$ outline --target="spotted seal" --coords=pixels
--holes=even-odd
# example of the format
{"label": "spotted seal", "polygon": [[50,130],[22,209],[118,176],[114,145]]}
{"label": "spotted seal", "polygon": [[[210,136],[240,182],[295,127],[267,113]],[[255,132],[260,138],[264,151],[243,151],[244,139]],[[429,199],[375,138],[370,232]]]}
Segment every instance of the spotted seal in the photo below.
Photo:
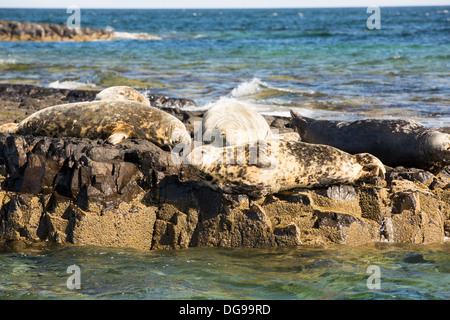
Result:
{"label": "spotted seal", "polygon": [[212,145],[204,145],[196,148],[186,156],[184,164],[193,170],[202,182],[213,189],[228,193],[246,194],[255,197],[259,197],[295,188],[306,188],[319,187],[337,184],[352,184],[364,181],[368,182],[384,177],[386,171],[380,160],[368,153],[352,155],[330,146],[310,144],[298,141],[271,140],[250,143],[243,145],[219,148]]}
{"label": "spotted seal", "polygon": [[175,117],[161,110],[133,101],[93,101],[58,105],[40,110],[20,122],[13,133],[41,136],[60,137],[74,137],[96,139],[106,139],[113,144],[117,144],[127,138],[146,139],[161,147],[168,146],[173,146],[184,143],[189,144],[191,139],[183,123]]}
{"label": "spotted seal", "polygon": [[232,99],[222,98],[217,102],[204,114],[200,130],[202,137],[202,141],[206,143],[212,143],[217,146],[225,146],[236,145],[259,140],[273,139],[274,137],[268,124],[264,117],[254,110],[244,104]]}
{"label": "spotted seal", "polygon": [[145,104],[149,106],[151,105],[149,100],[136,90],[134,88],[126,86],[114,86],[105,89],[98,93],[93,101],[100,100],[123,100],[136,101]]}
{"label": "spotted seal", "polygon": [[427,170],[438,170],[446,165],[450,164],[450,135],[429,129],[417,121],[409,120],[377,119],[368,119],[352,121],[341,121],[317,120],[304,117],[295,112],[291,111],[291,122],[296,128],[301,137],[302,141],[312,143],[329,145],[353,154],[366,152],[375,155],[386,165],[394,167],[399,166],[414,167]]}

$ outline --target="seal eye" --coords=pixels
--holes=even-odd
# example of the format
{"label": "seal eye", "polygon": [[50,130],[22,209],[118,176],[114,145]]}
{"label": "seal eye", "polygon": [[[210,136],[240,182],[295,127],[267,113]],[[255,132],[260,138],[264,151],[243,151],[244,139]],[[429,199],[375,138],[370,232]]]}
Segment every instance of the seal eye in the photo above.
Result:
{"label": "seal eye", "polygon": [[211,175],[207,174],[205,174],[204,179],[207,181],[212,181],[213,179],[213,177]]}

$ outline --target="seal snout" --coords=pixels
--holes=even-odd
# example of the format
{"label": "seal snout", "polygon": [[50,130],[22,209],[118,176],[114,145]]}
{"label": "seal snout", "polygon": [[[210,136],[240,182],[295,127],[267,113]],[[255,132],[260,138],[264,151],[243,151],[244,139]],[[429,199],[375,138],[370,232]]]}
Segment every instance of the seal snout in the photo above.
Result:
{"label": "seal snout", "polygon": [[0,133],[4,133],[13,134],[18,132],[19,128],[19,124],[17,123],[7,123],[0,126]]}

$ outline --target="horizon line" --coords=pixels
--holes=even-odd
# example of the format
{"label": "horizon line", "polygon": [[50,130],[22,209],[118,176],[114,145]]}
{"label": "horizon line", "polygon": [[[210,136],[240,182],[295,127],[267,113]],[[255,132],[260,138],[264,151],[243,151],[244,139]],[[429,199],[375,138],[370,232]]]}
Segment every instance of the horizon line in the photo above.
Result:
{"label": "horizon line", "polygon": [[[307,6],[299,7],[295,6],[289,7],[226,7],[152,7],[92,7],[80,6],[80,9],[118,9],[116,10],[125,9],[155,10],[223,10],[229,10],[250,9],[254,10],[263,9],[326,9],[349,8],[366,8],[369,6],[344,6]],[[402,8],[411,7],[450,7],[450,5],[434,4],[427,5],[419,4],[415,5],[413,4],[411,5],[383,5],[378,7]],[[0,9],[67,9],[67,6],[55,7],[1,7],[0,5]]]}

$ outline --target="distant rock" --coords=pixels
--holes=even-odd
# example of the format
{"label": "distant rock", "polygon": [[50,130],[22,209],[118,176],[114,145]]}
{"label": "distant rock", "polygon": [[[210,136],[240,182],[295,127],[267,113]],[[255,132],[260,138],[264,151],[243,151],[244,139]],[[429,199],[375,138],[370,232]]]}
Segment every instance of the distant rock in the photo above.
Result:
{"label": "distant rock", "polygon": [[114,33],[111,31],[101,29],[87,28],[69,28],[64,25],[42,23],[38,23],[11,21],[6,21],[2,20],[0,23],[0,41],[81,41],[104,40],[109,40],[114,38]]}

